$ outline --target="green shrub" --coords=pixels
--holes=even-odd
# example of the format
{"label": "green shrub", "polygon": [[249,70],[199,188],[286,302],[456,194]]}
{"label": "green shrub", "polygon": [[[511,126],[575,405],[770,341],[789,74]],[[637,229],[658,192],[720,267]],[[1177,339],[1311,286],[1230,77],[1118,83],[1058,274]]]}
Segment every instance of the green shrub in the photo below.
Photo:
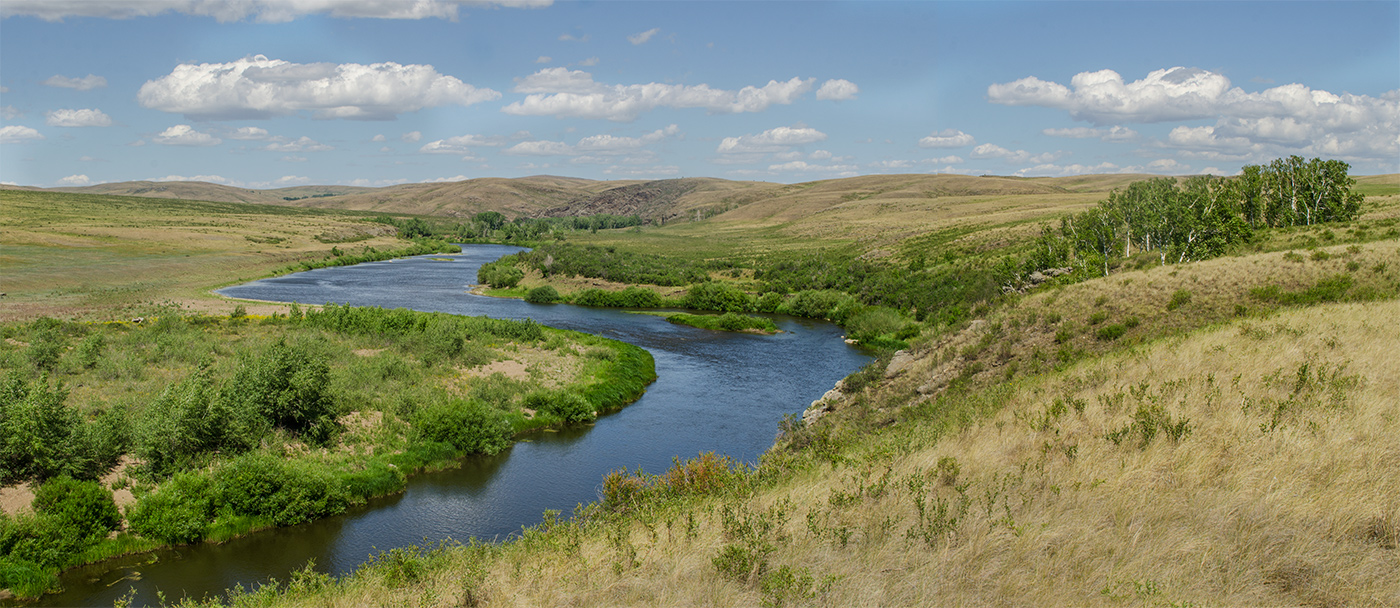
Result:
{"label": "green shrub", "polygon": [[1110,341],[1115,340],[1123,336],[1127,332],[1127,327],[1123,324],[1111,324],[1098,329],[1095,335],[1097,339],[1101,341]]}
{"label": "green shrub", "polygon": [[1098,311],[1093,313],[1092,313],[1088,319],[1088,323],[1091,325],[1097,325],[1108,319],[1108,313],[1103,311]]}
{"label": "green shrub", "polygon": [[768,292],[754,300],[754,308],[755,312],[773,313],[778,312],[784,303],[784,296],[776,292]]}
{"label": "green shrub", "polygon": [[511,433],[510,424],[499,410],[479,401],[455,399],[425,406],[414,419],[414,429],[422,437],[431,441],[450,444],[462,453],[495,454],[509,445]]}
{"label": "green shrub", "polygon": [[691,287],[681,302],[682,307],[698,310],[709,310],[725,312],[746,312],[754,309],[752,298],[737,288],[727,283],[710,281],[697,284]]}
{"label": "green shrub", "polygon": [[234,447],[242,442],[255,442],[261,437],[261,433],[250,436],[245,424],[240,424],[215,390],[207,368],[203,368],[183,380],[172,384],[142,413],[137,425],[136,452],[152,473],[160,477],[167,476],[188,466],[197,455],[224,447]]}
{"label": "green shrub", "polygon": [[559,295],[556,289],[548,285],[532,288],[525,297],[526,301],[532,303],[551,303],[555,302],[559,299]]}
{"label": "green shrub", "polygon": [[95,481],[78,481],[66,476],[60,476],[47,481],[38,488],[32,503],[34,510],[42,517],[50,520],[76,538],[96,542],[120,525],[121,516],[115,504],[112,492]]}
{"label": "green shrub", "polygon": [[541,391],[532,392],[526,395],[523,400],[523,406],[539,412],[555,416],[564,422],[572,424],[592,421],[596,419],[596,413],[592,404],[578,394],[566,391]]}
{"label": "green shrub", "polygon": [[334,406],[329,391],[329,365],[325,359],[315,355],[303,346],[295,346],[279,341],[260,355],[245,357],[222,397],[231,411],[255,412],[270,424],[292,431],[315,443],[325,443],[336,431]]}
{"label": "green shrub", "polygon": [[95,368],[100,359],[105,342],[103,335],[95,333],[88,336],[81,341],[73,353],[73,362],[79,367],[83,369],[90,369]]}
{"label": "green shrub", "polygon": [[164,542],[177,544],[190,543],[203,539],[213,519],[215,511],[215,491],[207,476],[193,471],[177,474],[156,490],[143,497],[127,511],[128,522],[132,530],[143,536]]}
{"label": "green shrub", "polygon": [[515,287],[524,277],[524,272],[517,267],[512,261],[499,260],[499,261],[483,264],[478,271],[478,280],[482,283],[497,289]]}
{"label": "green shrub", "polygon": [[658,308],[666,305],[661,297],[654,292],[643,288],[635,287],[629,287],[623,290],[614,292],[600,289],[593,289],[583,290],[574,296],[573,303],[582,306],[628,308]]}
{"label": "green shrub", "polygon": [[854,315],[846,322],[845,327],[854,339],[864,341],[885,334],[893,334],[903,330],[908,322],[898,311],[883,307],[873,306],[864,308],[860,313]]}
{"label": "green shrub", "polygon": [[7,555],[0,554],[0,589],[8,589],[21,598],[33,598],[38,597],[58,583],[57,577],[48,569],[34,562]]}
{"label": "green shrub", "polygon": [[50,386],[46,375],[29,382],[20,370],[13,370],[0,381],[0,483],[7,484],[27,480],[42,481],[62,474],[89,480],[111,464],[112,455],[104,453],[94,442],[100,434],[83,422],[77,411],[66,404],[68,392],[62,385]]}
{"label": "green shrub", "polygon": [[1175,310],[1191,302],[1192,294],[1189,290],[1179,290],[1174,292],[1165,308],[1169,311]]}

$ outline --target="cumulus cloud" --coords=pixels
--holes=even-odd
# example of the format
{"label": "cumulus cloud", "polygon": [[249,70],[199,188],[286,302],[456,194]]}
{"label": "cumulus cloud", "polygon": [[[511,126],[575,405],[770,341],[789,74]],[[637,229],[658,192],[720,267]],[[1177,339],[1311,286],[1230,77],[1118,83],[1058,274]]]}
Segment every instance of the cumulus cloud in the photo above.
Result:
{"label": "cumulus cloud", "polygon": [[262,140],[270,138],[267,130],[256,127],[240,127],[228,135],[231,139],[240,140]]}
{"label": "cumulus cloud", "polygon": [[1000,159],[1010,163],[1049,163],[1067,154],[1062,151],[1051,152],[1039,154],[1032,154],[1024,150],[1012,150],[990,143],[977,145],[973,150],[972,159]]}
{"label": "cumulus cloud", "polygon": [[[42,84],[53,87],[62,88],[69,88],[81,91],[85,91],[108,86],[105,77],[90,74],[81,78],[75,78],[65,77],[61,75],[55,75],[45,80]],[[10,4],[8,2],[0,6],[8,8]]]}
{"label": "cumulus cloud", "polygon": [[721,154],[741,154],[783,152],[792,147],[827,140],[827,135],[813,128],[804,126],[794,126],[792,127],[779,127],[767,130],[757,135],[749,134],[737,137],[728,137],[723,139],[715,151]]}
{"label": "cumulus cloud", "polygon": [[192,176],[170,175],[158,178],[152,178],[144,181],[163,182],[190,181],[206,182],[233,185],[237,183],[218,175],[196,175]]}
{"label": "cumulus cloud", "polygon": [[48,21],[59,21],[71,17],[90,17],[120,19],[155,16],[170,12],[214,18],[220,22],[234,22],[249,19],[265,23],[288,22],[304,15],[321,14],[339,18],[370,18],[412,20],[435,18],[456,21],[461,6],[541,7],[550,5],[552,0],[365,0],[344,1],[324,0],[241,0],[234,2],[223,0],[107,0],[100,2],[89,0],[8,0],[0,5],[0,17],[31,16]]}
{"label": "cumulus cloud", "polygon": [[525,100],[511,103],[501,110],[506,113],[516,115],[550,115],[561,118],[566,117],[631,121],[644,112],[659,108],[703,108],[712,113],[760,112],[775,104],[790,104],[811,89],[813,79],[793,78],[787,81],[770,80],[765,86],[747,86],[738,90],[714,89],[705,84],[695,85],[678,85],[655,83],[624,85],[609,85],[596,82],[590,73],[561,67],[544,69],[518,81],[514,91],[528,94]]}
{"label": "cumulus cloud", "polygon": [[284,138],[278,138],[278,140],[263,147],[262,150],[282,152],[323,151],[328,151],[334,149],[333,147],[319,142],[306,136],[293,140],[288,140]]}
{"label": "cumulus cloud", "polygon": [[423,153],[436,154],[456,154],[461,155],[470,153],[470,148],[477,147],[497,147],[502,146],[507,142],[504,138],[495,136],[487,137],[470,134],[430,142],[422,146],[419,151]]}
{"label": "cumulus cloud", "polygon": [[57,183],[61,186],[84,186],[90,184],[90,178],[84,174],[75,174],[59,179]]}
{"label": "cumulus cloud", "polygon": [[33,128],[17,125],[7,125],[0,128],[0,143],[8,144],[13,143],[22,143],[30,141],[46,139],[43,135]]}
{"label": "cumulus cloud", "polygon": [[212,146],[221,143],[221,139],[212,135],[194,130],[190,125],[181,124],[170,127],[158,135],[152,138],[152,142],[165,145],[194,146]]}
{"label": "cumulus cloud", "polygon": [[1097,138],[1107,142],[1120,142],[1134,139],[1139,135],[1135,130],[1120,126],[1114,126],[1109,129],[1104,129],[1084,127],[1062,128],[1049,128],[1041,130],[1043,134],[1056,137],[1079,139],[1086,139]]}
{"label": "cumulus cloud", "polygon": [[660,31],[660,28],[652,28],[652,29],[629,36],[627,38],[630,43],[634,45],[640,45],[647,42],[656,34]]}
{"label": "cumulus cloud", "polygon": [[804,161],[789,161],[791,162],[770,165],[767,169],[771,172],[788,172],[833,174],[839,176],[852,176],[857,174],[858,167],[854,165],[822,165],[810,164]]}
{"label": "cumulus cloud", "polygon": [[311,181],[308,177],[292,175],[288,175],[279,178],[273,182],[276,184],[283,186],[297,184],[307,183]]}
{"label": "cumulus cloud", "polygon": [[388,139],[382,134],[377,134],[371,138],[371,142],[384,142]]}
{"label": "cumulus cloud", "polygon": [[577,65],[587,67],[595,66],[599,64],[600,58],[595,56],[594,57],[590,57],[578,62]]}
{"label": "cumulus cloud", "polygon": [[951,148],[968,146],[975,143],[975,138],[967,133],[954,129],[946,129],[942,131],[934,133],[919,140],[918,145],[925,148]]}
{"label": "cumulus cloud", "polygon": [[1147,168],[1152,171],[1160,173],[1183,174],[1191,171],[1191,167],[1174,159],[1165,158],[1163,159],[1157,159],[1152,161],[1147,164]]}
{"label": "cumulus cloud", "polygon": [[450,177],[442,177],[425,180],[425,183],[445,183],[465,181],[469,179],[466,175],[458,175]]}
{"label": "cumulus cloud", "polygon": [[564,142],[550,141],[528,141],[518,143],[504,150],[505,154],[515,155],[548,156],[598,155],[602,156],[632,154],[642,150],[647,145],[657,143],[680,133],[678,125],[672,124],[665,128],[657,130],[639,137],[616,136],[605,134],[595,135],[582,138],[576,144],[570,145]]}
{"label": "cumulus cloud", "polygon": [[366,65],[353,63],[339,64],[326,63],[298,64],[257,55],[226,63],[180,64],[168,75],[145,83],[138,92],[138,100],[144,107],[200,119],[268,118],[310,110],[315,118],[371,120],[391,119],[399,114],[442,105],[468,105],[500,98],[500,93],[488,88],[476,88],[454,77],[440,74],[430,65],[405,65],[389,62]]}
{"label": "cumulus cloud", "polygon": [[0,118],[7,120],[11,120],[22,116],[23,112],[11,105],[6,105],[0,108]]}
{"label": "cumulus cloud", "polygon": [[536,64],[543,64],[552,62],[552,57],[546,56],[539,56],[535,61]]}
{"label": "cumulus cloud", "polygon": [[1031,167],[1018,170],[1013,175],[1024,177],[1040,176],[1044,177],[1053,176],[1064,176],[1111,173],[1138,172],[1139,167],[1121,168],[1112,162],[1104,162],[1097,165],[1085,165],[1081,164],[1059,165],[1044,163]]}
{"label": "cumulus cloud", "polygon": [[422,133],[419,131],[411,131],[401,134],[400,140],[406,143],[416,143],[422,139]]}
{"label": "cumulus cloud", "polygon": [[816,98],[820,100],[833,100],[838,101],[852,99],[859,93],[859,88],[853,83],[847,80],[841,79],[831,79],[824,82],[816,93]]}
{"label": "cumulus cloud", "polygon": [[1127,82],[1112,69],[1075,74],[1069,86],[1029,77],[1008,83],[990,85],[987,96],[994,103],[1019,106],[1040,106],[1067,110],[1073,118],[1100,125],[1125,122],[1165,122],[1216,118],[1216,124],[1210,127],[1177,127],[1168,143],[1185,147],[1200,146],[1195,152],[1249,157],[1251,150],[1260,155],[1298,154],[1393,161],[1400,155],[1400,89],[1377,97],[1315,90],[1301,84],[1287,84],[1252,93],[1233,86],[1225,75],[1196,68],[1175,67],[1151,72],[1139,81]]}
{"label": "cumulus cloud", "polygon": [[46,112],[46,125],[60,127],[104,127],[111,126],[112,121],[109,116],[97,109],[60,109]]}

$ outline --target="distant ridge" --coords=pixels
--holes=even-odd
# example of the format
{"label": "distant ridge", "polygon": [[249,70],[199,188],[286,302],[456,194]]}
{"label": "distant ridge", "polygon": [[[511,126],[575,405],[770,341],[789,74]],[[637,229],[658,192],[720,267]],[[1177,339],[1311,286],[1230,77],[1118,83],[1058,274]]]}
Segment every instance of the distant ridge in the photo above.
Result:
{"label": "distant ridge", "polygon": [[[546,175],[517,178],[478,178],[456,182],[404,184],[379,188],[317,185],[258,190],[197,181],[165,182],[139,181],[46,189],[51,191],[277,205],[464,218],[486,211],[498,211],[510,217],[560,217],[602,214],[637,215],[650,222],[665,223],[721,216],[732,220],[782,222],[803,218],[857,202],[880,203],[937,198],[1083,194],[1109,191],[1132,182],[1159,176],[1139,174],[1110,174],[1049,178],[931,174],[872,175],[790,184],[699,177],[658,180],[600,180]],[[1400,188],[1400,174],[1356,177],[1359,184]],[[21,186],[0,186],[7,189],[46,190]]]}

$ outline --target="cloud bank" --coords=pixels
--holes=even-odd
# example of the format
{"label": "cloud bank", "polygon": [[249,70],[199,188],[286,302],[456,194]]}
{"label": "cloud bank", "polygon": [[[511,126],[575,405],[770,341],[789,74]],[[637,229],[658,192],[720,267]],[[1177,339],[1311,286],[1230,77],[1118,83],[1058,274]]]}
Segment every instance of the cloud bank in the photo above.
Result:
{"label": "cloud bank", "polygon": [[625,85],[609,85],[596,82],[590,73],[561,67],[544,69],[518,80],[514,92],[528,94],[525,100],[511,103],[501,110],[508,114],[527,116],[547,116],[632,121],[645,112],[659,108],[703,108],[712,113],[733,113],[760,112],[775,104],[790,104],[811,89],[814,80],[795,77],[786,81],[771,80],[763,87],[747,86],[737,90],[714,89],[705,84],[695,85],[676,85],[657,83]]}
{"label": "cloud bank", "polygon": [[468,105],[500,98],[500,93],[488,88],[476,88],[454,77],[440,74],[430,65],[405,65],[389,62],[366,65],[353,63],[339,64],[324,63],[298,64],[258,55],[227,63],[181,64],[168,75],[145,83],[138,92],[138,101],[143,107],[184,115],[195,120],[221,120],[275,117],[310,111],[318,119],[385,120],[424,108],[448,105]]}
{"label": "cloud bank", "polygon": [[413,20],[434,18],[455,21],[459,15],[459,7],[496,6],[529,8],[549,6],[553,0],[239,0],[7,0],[0,4],[0,17],[29,16],[48,21],[61,21],[67,18],[80,17],[123,19],[154,16],[171,13],[213,18],[220,22],[235,22],[250,19],[264,23],[284,23],[308,15],[325,15],[338,18],[367,18]]}

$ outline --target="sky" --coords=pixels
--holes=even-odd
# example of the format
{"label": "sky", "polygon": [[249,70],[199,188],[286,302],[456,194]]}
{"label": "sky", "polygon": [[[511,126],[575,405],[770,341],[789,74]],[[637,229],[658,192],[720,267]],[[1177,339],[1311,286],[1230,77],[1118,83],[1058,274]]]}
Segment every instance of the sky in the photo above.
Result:
{"label": "sky", "polygon": [[200,180],[252,189],[314,184],[372,186],[490,177],[556,175],[600,179],[657,179],[701,176],[789,183],[882,173],[1060,176],[1097,173],[1234,174],[1243,166],[1292,155],[1346,160],[1356,175],[1400,172],[1400,2],[700,2],[375,0],[0,0],[0,183],[48,187],[139,180]]}

